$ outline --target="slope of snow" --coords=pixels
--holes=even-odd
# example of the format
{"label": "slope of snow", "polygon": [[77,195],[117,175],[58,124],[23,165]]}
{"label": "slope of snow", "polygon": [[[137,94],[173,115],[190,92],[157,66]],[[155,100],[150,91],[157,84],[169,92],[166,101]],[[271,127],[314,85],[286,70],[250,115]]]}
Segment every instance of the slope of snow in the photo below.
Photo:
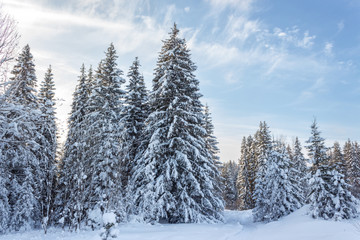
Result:
{"label": "slope of snow", "polygon": [[[307,205],[292,214],[277,221],[265,224],[263,223],[253,223],[251,211],[226,211],[225,214],[226,223],[222,224],[159,224],[153,225],[136,223],[126,224],[122,224],[118,227],[119,233],[116,239],[123,240],[133,240],[137,239],[146,240],[179,240],[183,239],[190,240],[237,240],[241,239],[252,240],[304,240],[337,240],[341,239],[352,240],[360,240],[360,218],[349,220],[337,221],[339,222],[313,219],[305,213],[309,210]],[[72,233],[58,229],[50,229],[48,234],[44,235],[42,231],[38,230],[24,233],[20,233],[0,235],[0,240],[79,240],[83,239],[90,240],[100,240],[100,231],[81,231],[78,233]]]}

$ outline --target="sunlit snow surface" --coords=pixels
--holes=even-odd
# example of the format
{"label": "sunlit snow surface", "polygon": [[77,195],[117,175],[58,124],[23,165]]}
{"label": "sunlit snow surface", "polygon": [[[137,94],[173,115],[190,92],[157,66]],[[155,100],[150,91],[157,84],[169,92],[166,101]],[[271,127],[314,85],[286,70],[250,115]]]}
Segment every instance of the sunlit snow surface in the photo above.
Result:
{"label": "sunlit snow surface", "polygon": [[[225,214],[226,223],[222,224],[159,224],[155,225],[134,223],[128,224],[123,224],[119,226],[119,233],[116,239],[123,240],[178,240],[182,239],[189,240],[242,240],[265,240],[269,239],[274,240],[348,240],[360,240],[360,218],[349,220],[344,220],[340,222],[320,220],[316,220],[307,215],[308,206],[306,206],[292,214],[277,221],[266,224],[260,223],[252,223],[251,211],[226,211]],[[14,234],[0,235],[0,240],[55,240],[59,239],[72,240],[97,240],[101,239],[99,235],[100,231],[81,231],[78,233],[72,233],[58,229],[50,229],[48,234],[44,235],[42,231],[32,231],[21,234],[20,233]]]}

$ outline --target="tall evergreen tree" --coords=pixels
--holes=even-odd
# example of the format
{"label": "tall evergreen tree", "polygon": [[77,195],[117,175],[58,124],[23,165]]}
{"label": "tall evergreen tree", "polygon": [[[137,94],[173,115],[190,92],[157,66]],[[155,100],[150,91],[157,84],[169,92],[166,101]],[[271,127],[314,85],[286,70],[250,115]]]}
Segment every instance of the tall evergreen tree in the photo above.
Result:
{"label": "tall evergreen tree", "polygon": [[159,56],[153,82],[153,90],[150,96],[150,108],[151,112],[146,122],[145,135],[146,139],[139,148],[140,152],[137,159],[137,168],[132,177],[131,181],[134,197],[134,204],[137,208],[137,212],[143,215],[146,220],[153,221],[165,220],[172,223],[205,222],[216,222],[222,219],[223,202],[219,197],[215,189],[218,173],[211,154],[206,147],[206,132],[203,126],[204,116],[202,111],[203,107],[200,101],[199,82],[194,75],[196,67],[190,58],[190,53],[186,46],[185,40],[178,37],[179,31],[175,24],[169,38],[165,40]]}
{"label": "tall evergreen tree", "polygon": [[292,167],[291,176],[293,183],[299,191],[298,193],[300,200],[301,203],[303,204],[305,201],[308,189],[307,185],[308,179],[306,160],[302,152],[302,148],[299,140],[297,136],[296,138],[290,155],[290,166]]}
{"label": "tall evergreen tree", "polygon": [[343,155],[345,163],[346,168],[345,177],[346,183],[347,181],[350,185],[351,183],[351,178],[350,180],[351,170],[352,160],[354,156],[354,152],[353,143],[352,143],[349,138],[345,143],[343,149]]}
{"label": "tall evergreen tree", "polygon": [[[206,132],[205,140],[207,149],[210,153],[213,161],[218,170],[213,172],[216,174],[214,177],[217,178],[214,182],[214,188],[217,193],[219,198],[223,197],[222,196],[222,190],[220,186],[221,182],[221,178],[219,174],[217,174],[221,171],[222,165],[221,161],[220,163],[220,158],[218,155],[220,151],[218,147],[218,143],[217,139],[214,134],[214,126],[212,122],[212,119],[210,111],[208,106],[206,103],[204,110],[204,118],[203,126]],[[236,184],[235,187],[236,189]]]}
{"label": "tall evergreen tree", "polygon": [[7,129],[3,130],[2,138],[3,144],[1,148],[3,159],[10,174],[8,196],[10,208],[11,209],[9,223],[10,229],[15,231],[24,230],[39,226],[41,218],[41,214],[39,202],[41,187],[40,183],[41,171],[39,167],[40,158],[39,154],[41,146],[36,142],[43,137],[38,130],[41,123],[41,114],[38,108],[39,105],[35,90],[36,84],[36,79],[33,58],[28,45],[26,45],[18,58],[13,70],[10,85],[6,93],[6,102],[3,102],[2,116],[7,123]]}
{"label": "tall evergreen tree", "polygon": [[120,115],[122,111],[124,92],[120,86],[126,81],[121,77],[122,72],[117,66],[116,61],[118,57],[113,44],[110,44],[106,52],[106,58],[100,63],[95,76],[95,83],[89,98],[89,103],[87,108],[89,112],[86,117],[86,122],[88,129],[86,134],[88,138],[87,143],[91,147],[87,153],[87,157],[90,162],[90,166],[91,172],[89,176],[91,189],[87,192],[91,195],[87,196],[93,204],[89,207],[93,211],[99,211],[103,214],[109,211],[116,211],[119,218],[124,218],[124,204],[122,198],[122,191],[120,171]]}
{"label": "tall evergreen tree", "polygon": [[311,127],[311,134],[310,138],[305,142],[310,145],[306,146],[310,160],[312,164],[311,169],[311,177],[309,182],[310,192],[310,212],[313,218],[317,218],[320,217],[326,219],[331,218],[332,201],[332,197],[330,191],[331,187],[330,183],[331,175],[330,163],[329,158],[326,153],[328,149],[325,147],[324,138],[320,137],[320,132],[318,129],[315,119]]}
{"label": "tall evergreen tree", "polygon": [[265,122],[260,122],[259,130],[256,132],[255,137],[256,150],[255,154],[257,167],[256,168],[256,175],[254,196],[255,202],[255,208],[253,209],[254,219],[256,221],[263,221],[263,218],[266,214],[266,210],[267,198],[264,194],[266,190],[266,181],[265,181],[267,166],[266,168],[266,163],[269,158],[272,157],[272,142],[269,129]]}
{"label": "tall evergreen tree", "polygon": [[346,170],[345,178],[346,182],[350,184],[350,188],[354,196],[360,199],[360,147],[358,143],[356,142],[352,142],[349,140],[345,143],[344,148],[344,158],[345,162]]}
{"label": "tall evergreen tree", "polygon": [[75,230],[79,229],[81,223],[85,218],[86,204],[85,200],[86,195],[85,190],[86,181],[88,181],[87,171],[90,171],[88,166],[86,166],[86,150],[85,152],[87,131],[88,126],[85,125],[85,118],[87,111],[89,85],[86,76],[84,64],[82,65],[77,87],[74,92],[71,113],[68,121],[69,129],[65,144],[63,157],[60,169],[60,175],[55,206],[57,207],[55,215],[59,216],[57,220]]}
{"label": "tall evergreen tree", "polygon": [[123,179],[122,183],[125,189],[126,188],[128,180],[134,166],[135,158],[139,144],[140,144],[142,132],[144,128],[146,119],[149,113],[148,100],[148,95],[143,77],[139,71],[140,63],[137,57],[136,57],[127,75],[129,82],[126,88],[125,102],[121,118],[122,129],[121,136],[121,153],[122,163],[121,170]]}
{"label": "tall evergreen tree", "polygon": [[254,208],[254,201],[253,197],[255,185],[255,178],[256,172],[255,165],[253,139],[250,134],[248,138],[244,137],[241,144],[241,155],[239,161],[240,170],[238,177],[237,184],[239,192],[239,207],[245,210]]}
{"label": "tall evergreen tree", "polygon": [[57,138],[57,132],[55,112],[55,98],[54,100],[55,92],[55,84],[54,84],[52,71],[50,66],[46,72],[44,81],[41,83],[39,95],[40,109],[42,113],[41,119],[42,123],[40,127],[40,132],[42,137],[39,141],[42,153],[42,160],[39,164],[41,173],[41,183],[42,183],[40,195],[41,197],[40,202],[42,217],[42,226],[46,234],[48,225],[51,220],[53,208],[56,166]]}

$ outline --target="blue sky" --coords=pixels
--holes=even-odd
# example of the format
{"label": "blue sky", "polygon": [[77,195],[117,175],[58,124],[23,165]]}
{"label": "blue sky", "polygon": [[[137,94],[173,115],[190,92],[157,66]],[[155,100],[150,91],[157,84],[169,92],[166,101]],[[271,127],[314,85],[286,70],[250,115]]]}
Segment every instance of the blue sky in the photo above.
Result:
{"label": "blue sky", "polygon": [[342,143],[348,139],[359,140],[360,104],[360,31],[358,25],[360,21],[360,2],[355,0],[293,0],[225,0],[183,1],[148,0],[117,1],[83,0],[76,1],[24,0],[3,0],[4,9],[16,18],[21,36],[21,47],[28,43],[34,55],[38,79],[42,81],[46,68],[50,63],[53,67],[57,89],[57,97],[64,99],[58,106],[59,119],[63,124],[66,120],[81,64],[97,66],[110,42],[114,43],[119,55],[119,66],[126,74],[135,56],[139,56],[147,86],[150,90],[158,52],[172,25],[176,22],[191,51],[193,60],[198,66],[197,75],[203,97],[202,101],[210,106],[221,153],[221,161],[238,160],[241,138],[255,132],[260,121],[266,121],[275,137],[285,137],[289,143],[297,135],[303,143],[309,136],[311,123],[315,116],[329,146],[336,140]]}

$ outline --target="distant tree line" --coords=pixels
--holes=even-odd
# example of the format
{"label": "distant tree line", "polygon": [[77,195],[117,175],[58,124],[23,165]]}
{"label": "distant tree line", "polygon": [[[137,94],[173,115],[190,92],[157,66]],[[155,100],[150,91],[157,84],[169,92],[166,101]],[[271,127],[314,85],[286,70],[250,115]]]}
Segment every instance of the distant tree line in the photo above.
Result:
{"label": "distant tree line", "polygon": [[311,127],[310,138],[306,141],[309,160],[304,157],[300,142],[297,137],[291,147],[281,140],[272,139],[269,128],[265,122],[261,122],[258,130],[255,134],[243,138],[240,151],[241,155],[238,163],[231,161],[224,164],[222,169],[223,185],[225,205],[227,209],[238,209],[242,210],[253,209],[255,221],[273,221],[294,211],[309,202],[311,216],[315,218],[332,219],[347,219],[357,216],[356,205],[360,196],[360,147],[358,143],[348,140],[342,150],[339,143],[335,142],[333,148],[327,148],[318,128],[315,120]]}

